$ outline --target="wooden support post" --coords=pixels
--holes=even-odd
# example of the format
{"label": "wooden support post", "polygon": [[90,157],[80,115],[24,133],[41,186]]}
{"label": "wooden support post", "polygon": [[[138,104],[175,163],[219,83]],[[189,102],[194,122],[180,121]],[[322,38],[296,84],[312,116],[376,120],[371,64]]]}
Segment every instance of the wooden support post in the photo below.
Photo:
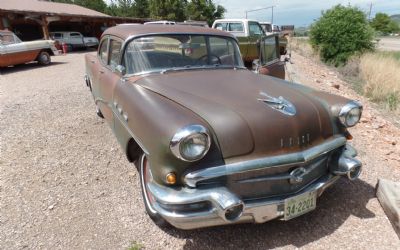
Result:
{"label": "wooden support post", "polygon": [[49,40],[47,39],[51,39],[50,38],[48,27],[48,23],[45,17],[46,16],[42,16],[42,25],[41,23],[44,39]]}
{"label": "wooden support post", "polygon": [[4,28],[3,20],[3,16],[0,15],[0,30],[3,30]]}

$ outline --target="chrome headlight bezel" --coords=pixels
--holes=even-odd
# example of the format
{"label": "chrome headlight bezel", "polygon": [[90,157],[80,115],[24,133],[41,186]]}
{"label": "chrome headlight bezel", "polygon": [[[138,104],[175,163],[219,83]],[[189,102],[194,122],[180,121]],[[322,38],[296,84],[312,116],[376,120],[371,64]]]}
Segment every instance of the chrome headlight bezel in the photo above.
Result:
{"label": "chrome headlight bezel", "polygon": [[[342,107],[340,111],[338,116],[339,120],[343,126],[348,127],[352,127],[354,126],[360,121],[362,113],[363,108],[361,104],[355,101],[351,101]],[[358,118],[354,121],[350,122],[349,119],[349,115],[350,115],[352,111],[358,111],[359,113]]]}
{"label": "chrome headlight bezel", "polygon": [[[174,156],[184,161],[189,162],[193,162],[197,161],[201,159],[206,155],[210,148],[211,144],[211,138],[208,131],[204,126],[200,125],[189,125],[184,127],[177,131],[173,137],[170,142],[170,149]],[[191,138],[196,135],[201,136],[206,140],[206,144],[204,150],[199,154],[195,157],[191,157],[185,156],[182,152],[181,145],[186,139]]]}

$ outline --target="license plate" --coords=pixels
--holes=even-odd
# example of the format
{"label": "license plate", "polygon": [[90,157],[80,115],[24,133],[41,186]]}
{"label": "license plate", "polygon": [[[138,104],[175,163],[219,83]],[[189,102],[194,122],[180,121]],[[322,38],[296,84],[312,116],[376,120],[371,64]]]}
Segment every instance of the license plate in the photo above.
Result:
{"label": "license plate", "polygon": [[315,191],[313,192],[309,192],[296,196],[287,199],[286,198],[284,207],[285,209],[284,220],[289,220],[293,218],[297,217],[313,210],[316,208],[316,193]]}

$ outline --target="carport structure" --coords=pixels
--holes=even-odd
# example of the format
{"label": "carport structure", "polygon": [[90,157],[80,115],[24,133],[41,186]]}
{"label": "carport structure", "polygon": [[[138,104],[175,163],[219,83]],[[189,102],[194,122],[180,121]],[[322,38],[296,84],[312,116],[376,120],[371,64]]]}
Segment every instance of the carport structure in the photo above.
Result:
{"label": "carport structure", "polygon": [[148,20],[136,18],[124,18],[111,16],[73,4],[57,3],[45,1],[33,0],[0,0],[0,30],[7,29],[14,31],[21,39],[25,41],[41,39],[49,39],[49,32],[56,31],[78,31],[85,35],[99,37],[106,28],[121,23],[143,23]]}

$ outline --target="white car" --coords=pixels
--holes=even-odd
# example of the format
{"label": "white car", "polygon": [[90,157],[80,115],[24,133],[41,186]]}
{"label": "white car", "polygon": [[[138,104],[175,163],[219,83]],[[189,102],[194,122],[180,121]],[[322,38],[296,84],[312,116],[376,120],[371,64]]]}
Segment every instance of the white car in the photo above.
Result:
{"label": "white car", "polygon": [[52,39],[57,41],[61,44],[66,43],[70,50],[71,49],[80,48],[97,47],[99,44],[98,38],[94,37],[86,37],[82,35],[82,34],[78,32],[64,31],[59,31],[55,32],[50,32],[50,35]]}
{"label": "white car", "polygon": [[33,61],[37,61],[39,65],[47,65],[51,63],[51,59],[50,56],[59,55],[58,51],[55,46],[55,42],[50,40],[41,40],[25,42],[21,41],[13,32],[6,30],[0,30],[0,68],[15,65],[27,63]]}

